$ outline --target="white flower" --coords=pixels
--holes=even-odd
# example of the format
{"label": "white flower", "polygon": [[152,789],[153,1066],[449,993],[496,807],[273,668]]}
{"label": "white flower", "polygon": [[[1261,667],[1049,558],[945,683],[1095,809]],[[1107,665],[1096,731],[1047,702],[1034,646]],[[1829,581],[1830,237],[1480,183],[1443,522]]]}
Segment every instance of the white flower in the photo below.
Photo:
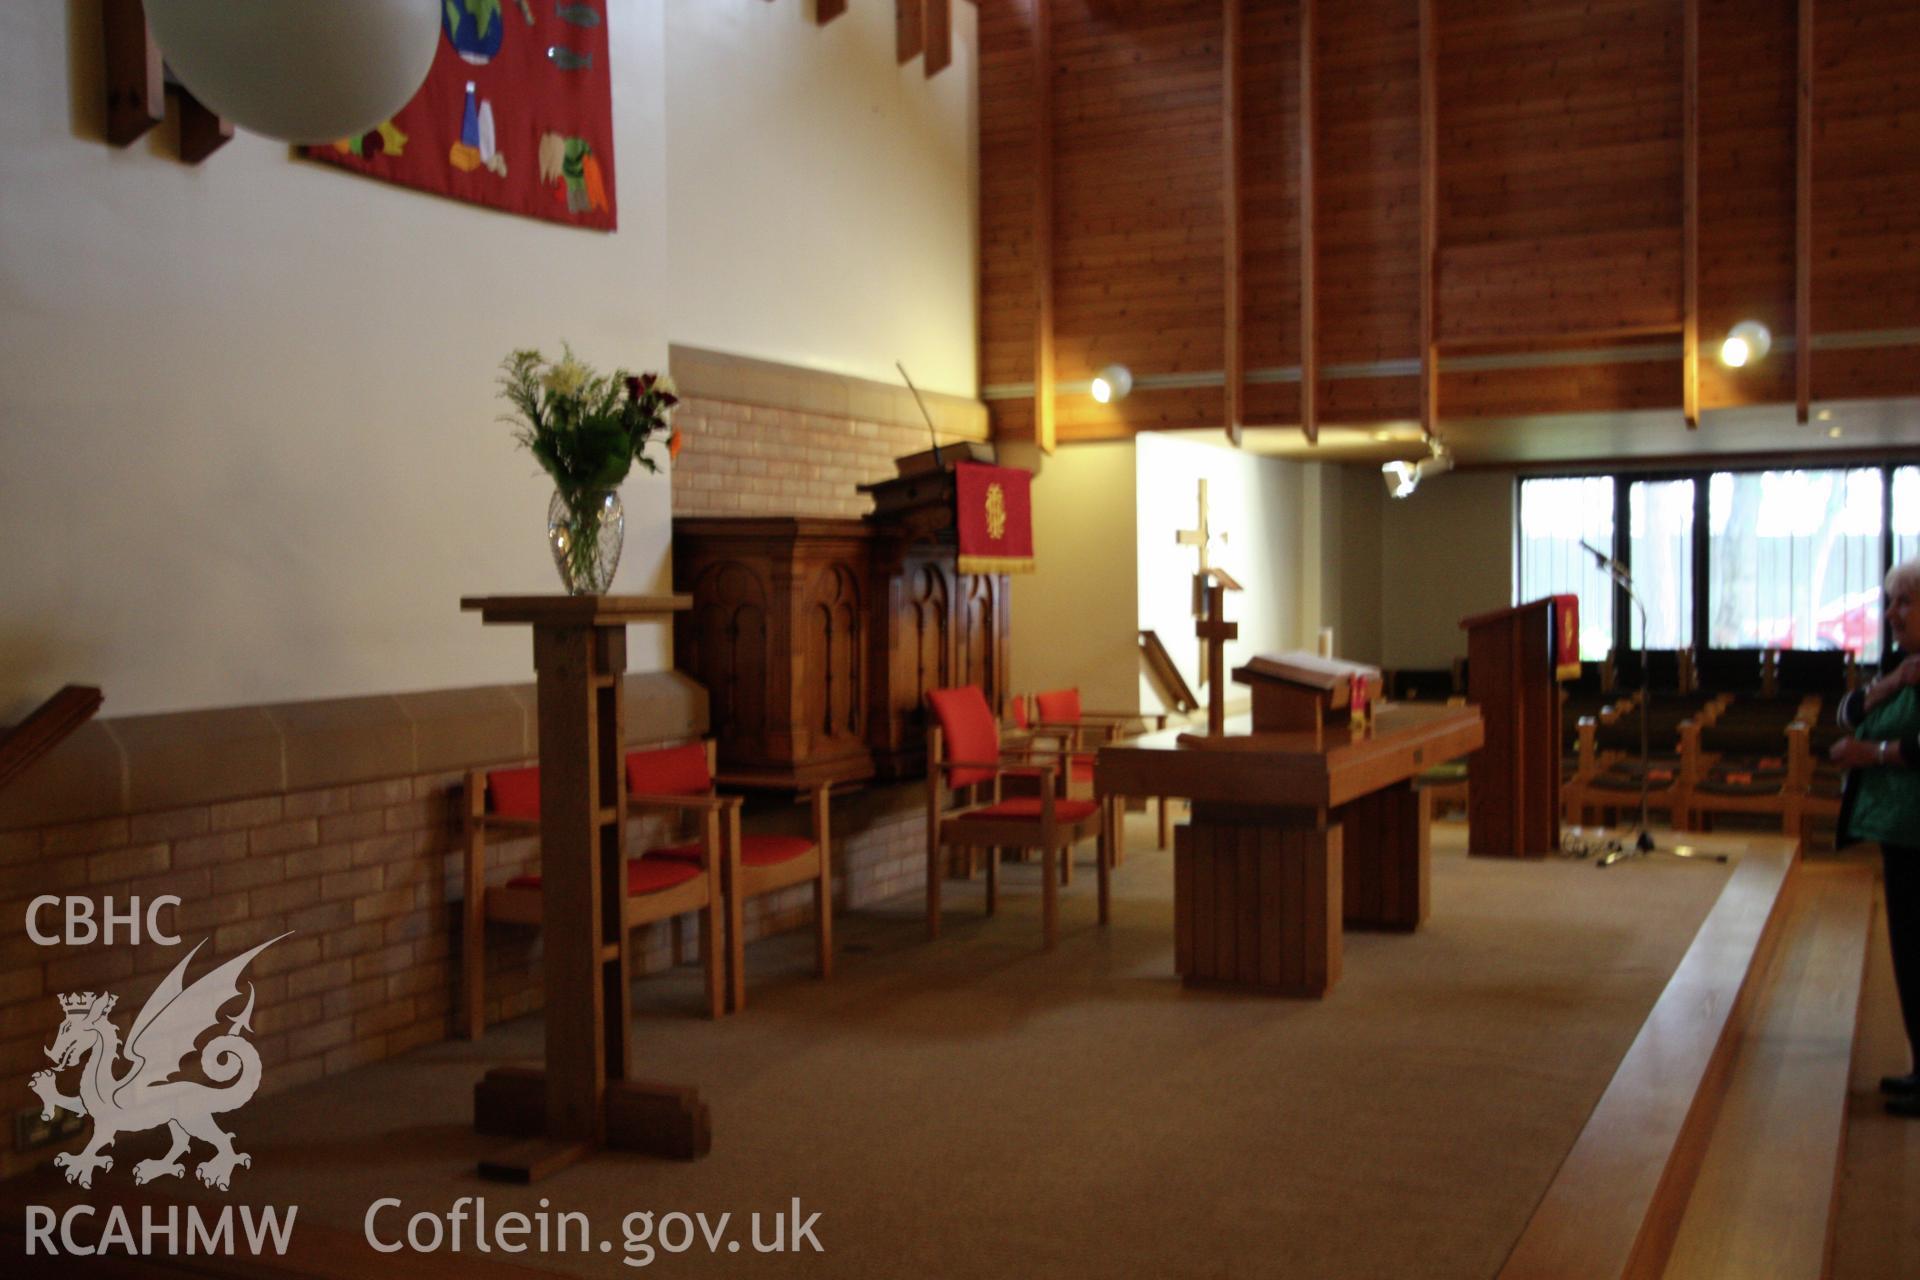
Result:
{"label": "white flower", "polygon": [[542,384],[551,395],[566,397],[578,395],[589,379],[589,371],[570,355],[557,364],[552,366],[542,379]]}

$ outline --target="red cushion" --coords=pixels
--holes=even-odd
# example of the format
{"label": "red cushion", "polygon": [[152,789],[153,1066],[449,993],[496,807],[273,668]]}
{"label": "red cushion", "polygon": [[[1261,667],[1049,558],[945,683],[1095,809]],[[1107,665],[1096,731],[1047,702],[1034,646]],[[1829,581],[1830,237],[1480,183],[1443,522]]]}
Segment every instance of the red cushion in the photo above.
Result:
{"label": "red cushion", "polygon": [[1044,722],[1054,724],[1078,724],[1083,716],[1079,689],[1075,688],[1039,693],[1035,695],[1040,719]]}
{"label": "red cushion", "polygon": [[[760,835],[743,835],[741,839],[741,863],[745,866],[768,866],[787,862],[810,853],[815,846],[813,841],[804,837]],[[648,850],[647,856],[664,858],[698,863],[701,846],[697,841],[684,844]]]}
{"label": "red cushion", "polygon": [[1075,755],[1070,759],[1071,778],[1076,781],[1091,781],[1094,776],[1094,760],[1092,756],[1086,755]]}
{"label": "red cushion", "polygon": [[519,768],[494,770],[486,775],[487,812],[496,816],[520,819],[538,820],[540,816],[540,786],[538,765]]}
{"label": "red cushion", "polygon": [[[979,686],[964,686],[958,688],[933,690],[926,695],[938,719],[945,741],[943,758],[954,761],[995,762],[999,756],[998,726]],[[990,780],[995,774],[992,769],[958,769],[950,772],[945,781],[951,786],[959,787]]]}
{"label": "red cushion", "polygon": [[[703,873],[700,867],[682,861],[648,856],[627,861],[629,896],[641,896],[658,892],[696,878]],[[524,875],[509,879],[507,887],[540,889],[543,877],[537,875]]]}
{"label": "red cushion", "polygon": [[632,793],[663,795],[695,795],[708,793],[712,786],[704,742],[694,742],[680,746],[630,752],[626,758],[628,786]]}
{"label": "red cushion", "polygon": [[[1037,797],[1021,797],[1007,800],[959,815],[962,819],[975,818],[1008,818],[1038,820],[1041,816],[1041,800]],[[1091,815],[1098,807],[1097,802],[1056,798],[1053,805],[1056,822],[1071,823]]]}
{"label": "red cushion", "polygon": [[1013,722],[1017,728],[1026,729],[1030,727],[1030,718],[1026,698],[1023,694],[1014,698],[1011,706]]}

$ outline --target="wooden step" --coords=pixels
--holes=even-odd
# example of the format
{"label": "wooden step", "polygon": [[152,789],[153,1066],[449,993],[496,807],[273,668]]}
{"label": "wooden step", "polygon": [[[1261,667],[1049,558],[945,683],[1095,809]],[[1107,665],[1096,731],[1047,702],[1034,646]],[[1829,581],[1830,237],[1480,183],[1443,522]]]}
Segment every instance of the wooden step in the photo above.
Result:
{"label": "wooden step", "polygon": [[1874,876],[1869,863],[1807,864],[1796,879],[1762,999],[1732,1061],[1717,1119],[1664,1274],[1670,1280],[1717,1280],[1733,1276],[1816,1277],[1826,1275],[1847,1117],[1847,1096],[1874,898]]}
{"label": "wooden step", "polygon": [[1660,1276],[1713,1127],[1718,1100],[1780,931],[1798,856],[1797,846],[1778,840],[1755,840],[1741,858],[1500,1271],[1501,1280],[1608,1280]]}

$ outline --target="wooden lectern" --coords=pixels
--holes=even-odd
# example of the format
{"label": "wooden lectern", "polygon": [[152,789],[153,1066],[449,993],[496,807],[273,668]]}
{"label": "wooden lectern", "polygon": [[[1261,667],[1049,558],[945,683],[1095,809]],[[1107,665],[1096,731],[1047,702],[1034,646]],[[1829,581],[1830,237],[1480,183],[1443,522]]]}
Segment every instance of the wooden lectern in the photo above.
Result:
{"label": "wooden lectern", "polygon": [[546,1059],[543,1069],[496,1068],[475,1087],[475,1128],[523,1140],[479,1164],[481,1177],[524,1183],[543,1178],[604,1146],[686,1158],[707,1154],[711,1142],[709,1109],[692,1087],[640,1083],[629,1080],[631,951],[623,906],[626,892],[623,677],[628,623],[659,620],[690,607],[689,596],[493,596],[461,598],[461,609],[480,612],[482,623],[530,625],[537,677]]}
{"label": "wooden lectern", "polygon": [[1479,707],[1485,726],[1485,745],[1469,758],[1469,851],[1477,856],[1539,857],[1559,849],[1559,795],[1561,779],[1560,704],[1555,681],[1551,600],[1544,599],[1461,619],[1460,626],[1468,632],[1469,701]]}

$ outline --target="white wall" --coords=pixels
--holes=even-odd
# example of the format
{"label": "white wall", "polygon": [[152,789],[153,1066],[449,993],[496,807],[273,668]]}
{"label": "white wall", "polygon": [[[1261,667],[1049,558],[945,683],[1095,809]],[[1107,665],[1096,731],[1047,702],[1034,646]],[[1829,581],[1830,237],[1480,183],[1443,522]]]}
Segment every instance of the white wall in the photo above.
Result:
{"label": "white wall", "polygon": [[[1302,631],[1303,562],[1305,558],[1303,469],[1300,465],[1171,434],[1146,433],[1136,437],[1139,627],[1155,629],[1196,694],[1205,702],[1208,694],[1198,683],[1199,652],[1191,606],[1191,581],[1198,564],[1195,550],[1176,541],[1177,532],[1196,526],[1198,480],[1208,479],[1209,523],[1216,536],[1209,563],[1225,567],[1246,589],[1227,598],[1226,617],[1239,623],[1239,637],[1225,648],[1228,671],[1256,653],[1312,646],[1312,636]],[[1246,701],[1245,688],[1228,684],[1228,705]]]}
{"label": "white wall", "polygon": [[975,395],[975,246],[976,7],[953,4],[954,64],[929,80],[921,59],[896,64],[894,4],[859,0],[824,28],[814,25],[813,0],[671,0],[667,16],[670,286],[674,341],[896,383],[898,359],[923,389]]}
{"label": "white wall", "polygon": [[[166,125],[125,151],[106,145],[97,4],[16,4],[0,10],[0,643],[0,722],[10,721],[66,681],[102,684],[108,715],[528,679],[532,656],[524,630],[483,627],[456,609],[460,594],[557,590],[542,532],[549,485],[496,420],[495,365],[510,348],[567,340],[598,366],[664,367],[669,340],[866,373],[903,354],[938,389],[972,392],[972,244],[966,111],[975,78],[970,26],[963,23],[954,66],[929,83],[872,42],[867,4],[820,32],[802,0],[630,0],[615,7],[610,28],[620,231],[611,237],[479,209],[294,160],[282,145],[242,134],[198,167],[178,163]],[[629,535],[615,590],[641,593],[667,586],[667,480],[636,475],[624,488]],[[642,670],[668,661],[664,627],[634,629],[629,666]],[[774,201],[736,198],[788,158],[805,159]],[[871,191],[881,160],[824,168],[833,147],[888,157],[889,191]],[[722,102],[756,100],[755,129],[730,123]],[[722,272],[735,251],[753,270]]]}
{"label": "white wall", "polygon": [[1069,687],[1079,687],[1085,707],[1104,711],[1137,709],[1137,582],[1133,552],[1136,543],[1135,446],[1129,442],[1067,446],[1040,463],[1032,488],[1036,572],[1011,577],[1010,637],[1012,652],[1011,693],[1020,694]]}
{"label": "white wall", "polygon": [[1504,472],[1454,472],[1426,482],[1408,499],[1383,502],[1380,514],[1382,663],[1389,668],[1442,669],[1466,654],[1466,634],[1457,626],[1462,617],[1511,605],[1514,546],[1514,477]]}

